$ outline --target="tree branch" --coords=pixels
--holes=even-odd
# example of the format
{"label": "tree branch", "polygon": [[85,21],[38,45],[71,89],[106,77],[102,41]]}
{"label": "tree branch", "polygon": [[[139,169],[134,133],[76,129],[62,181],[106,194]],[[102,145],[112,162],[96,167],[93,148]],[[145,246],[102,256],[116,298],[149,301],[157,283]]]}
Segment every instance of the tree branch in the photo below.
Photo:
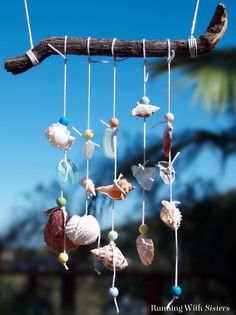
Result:
{"label": "tree branch", "polygon": [[[206,32],[197,39],[198,51],[198,55],[209,53],[214,48],[224,35],[228,23],[226,10],[223,4],[218,5]],[[49,43],[55,47],[58,50],[63,53],[64,49],[64,37],[50,37],[43,40],[36,46],[32,50],[34,54],[40,63],[49,56],[57,54],[48,45]],[[117,40],[114,49],[116,57],[143,57],[143,45],[142,41]],[[25,54],[15,58],[9,58],[5,60],[4,66],[7,71],[13,74],[18,74],[26,71],[33,67],[33,65],[28,56]],[[146,40],[146,57],[163,57],[168,55],[167,41],[153,40]],[[112,39],[91,39],[90,44],[90,55],[111,56],[111,51]],[[87,55],[87,38],[77,38],[69,37],[67,41],[67,54],[78,55]],[[190,56],[188,44],[188,40],[174,40],[170,42],[171,49],[175,51],[175,56]]]}

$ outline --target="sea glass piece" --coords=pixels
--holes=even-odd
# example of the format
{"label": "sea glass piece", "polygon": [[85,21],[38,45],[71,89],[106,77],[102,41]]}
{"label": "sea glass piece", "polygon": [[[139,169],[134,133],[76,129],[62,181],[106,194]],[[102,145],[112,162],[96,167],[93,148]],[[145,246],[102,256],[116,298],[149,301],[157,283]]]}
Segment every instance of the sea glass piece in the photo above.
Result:
{"label": "sea glass piece", "polygon": [[60,182],[63,184],[67,183],[72,184],[76,183],[79,179],[79,173],[77,167],[68,159],[67,159],[59,162],[59,164],[56,170],[57,170],[58,177]]}
{"label": "sea glass piece", "polygon": [[140,164],[138,166],[134,165],[131,168],[133,175],[136,179],[142,188],[147,191],[151,190],[152,186],[153,185],[156,171],[155,167],[146,167]]}
{"label": "sea glass piece", "polygon": [[169,156],[170,152],[171,152],[172,142],[173,125],[170,123],[168,123],[164,131],[163,138],[163,152],[165,157]]}
{"label": "sea glass piece", "polygon": [[110,128],[106,128],[105,131],[103,141],[103,147],[104,153],[107,158],[114,159],[114,131]]}
{"label": "sea glass piece", "polygon": [[162,179],[164,183],[168,185],[173,183],[175,179],[175,171],[172,165],[165,161],[160,161],[159,163],[158,161],[157,167],[159,167],[160,171],[160,176]]}
{"label": "sea glass piece", "polygon": [[93,156],[95,147],[93,142],[90,140],[88,140],[84,145],[83,152],[83,156],[87,159],[91,159]]}

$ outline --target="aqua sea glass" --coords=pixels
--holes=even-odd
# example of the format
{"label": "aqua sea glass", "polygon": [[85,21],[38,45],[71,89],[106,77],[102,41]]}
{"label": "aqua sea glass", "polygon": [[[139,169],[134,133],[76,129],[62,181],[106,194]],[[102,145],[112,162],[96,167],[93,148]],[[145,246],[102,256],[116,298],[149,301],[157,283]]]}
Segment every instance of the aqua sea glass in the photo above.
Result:
{"label": "aqua sea glass", "polygon": [[112,129],[110,128],[106,128],[105,131],[103,141],[103,146],[104,154],[107,158],[114,159],[114,133]]}
{"label": "aqua sea glass", "polygon": [[79,173],[77,167],[68,159],[60,161],[60,162],[56,169],[59,181],[63,184],[70,183],[68,184],[73,184],[77,182],[79,179]]}
{"label": "aqua sea glass", "polygon": [[156,171],[155,167],[146,167],[140,164],[138,166],[134,165],[131,168],[133,175],[136,179],[142,188],[147,191],[151,190],[152,186],[153,185],[156,172]]}

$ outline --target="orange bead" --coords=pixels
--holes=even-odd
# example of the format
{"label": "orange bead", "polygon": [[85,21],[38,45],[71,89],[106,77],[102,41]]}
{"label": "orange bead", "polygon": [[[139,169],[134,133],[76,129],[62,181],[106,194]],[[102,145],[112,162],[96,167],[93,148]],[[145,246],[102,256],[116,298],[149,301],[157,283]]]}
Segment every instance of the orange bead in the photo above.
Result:
{"label": "orange bead", "polygon": [[114,118],[111,118],[109,122],[111,127],[117,127],[119,124],[119,120],[118,119],[113,117]]}

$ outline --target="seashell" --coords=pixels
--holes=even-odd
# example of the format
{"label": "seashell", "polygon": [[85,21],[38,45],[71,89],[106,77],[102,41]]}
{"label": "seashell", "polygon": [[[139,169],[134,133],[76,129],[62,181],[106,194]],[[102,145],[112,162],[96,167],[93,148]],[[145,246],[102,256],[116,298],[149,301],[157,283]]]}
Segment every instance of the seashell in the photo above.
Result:
{"label": "seashell", "polygon": [[98,222],[94,216],[90,215],[86,215],[82,217],[75,215],[73,215],[67,223],[66,226],[66,234],[69,239],[75,244],[80,245],[87,245],[92,243],[96,241],[100,234],[100,228]]}
{"label": "seashell", "polygon": [[114,242],[109,242],[111,243],[103,247],[101,247],[91,250],[91,252],[98,260],[102,262],[105,267],[111,270],[113,270],[113,253],[114,251],[115,263],[115,269],[118,271],[125,269],[128,265],[127,261],[118,247],[117,248]]}
{"label": "seashell", "polygon": [[67,158],[65,161],[64,159],[60,161],[58,166],[56,170],[57,170],[57,172],[59,180],[62,184],[67,182],[71,184],[73,184],[77,182],[79,178],[79,173],[77,167]]}
{"label": "seashell", "polygon": [[151,116],[153,114],[160,109],[159,107],[151,105],[139,104],[134,108],[133,108],[132,112],[132,116],[135,116],[147,118]]}
{"label": "seashell", "polygon": [[103,142],[103,148],[104,154],[107,158],[114,159],[114,133],[113,129],[109,128],[106,128],[104,133]]}
{"label": "seashell", "polygon": [[162,202],[163,208],[161,209],[160,216],[161,220],[168,226],[172,229],[174,230],[179,228],[181,223],[182,217],[181,213],[177,207],[176,209],[174,202],[171,203],[171,202],[164,200]]}
{"label": "seashell", "polygon": [[93,156],[95,148],[94,143],[90,140],[89,140],[85,142],[83,150],[83,156],[87,159],[91,159]]}
{"label": "seashell", "polygon": [[168,185],[174,182],[175,178],[175,170],[172,165],[165,161],[161,161],[155,166],[159,167],[160,171],[160,175],[164,183]]}
{"label": "seashell", "polygon": [[116,200],[123,200],[131,190],[133,190],[135,187],[130,184],[125,178],[115,181],[113,185],[103,186],[97,187],[96,190],[103,194],[104,194],[110,197],[111,199]]}
{"label": "seashell", "polygon": [[[64,251],[64,217],[63,208],[58,207],[47,210],[46,212],[45,212],[48,217],[48,221],[44,229],[44,239],[47,246],[51,251],[56,253],[58,254]],[[66,252],[75,251],[78,247],[78,245],[77,245],[72,242],[66,237]],[[70,218],[66,212],[66,223]]]}
{"label": "seashell", "polygon": [[154,181],[156,170],[154,167],[145,167],[144,165],[138,164],[138,166],[134,165],[131,168],[133,175],[136,179],[142,188],[147,191],[151,190]]}
{"label": "seashell", "polygon": [[86,176],[82,178],[80,182],[81,186],[86,189],[87,193],[91,196],[96,196],[95,186],[93,182],[90,178],[87,178]]}
{"label": "seashell", "polygon": [[173,125],[170,123],[168,123],[164,131],[163,138],[163,150],[164,156],[166,156],[167,157],[171,151],[172,141]]}
{"label": "seashell", "polygon": [[69,131],[66,126],[59,123],[55,123],[48,127],[45,131],[45,135],[51,143],[54,146],[62,150],[66,151],[70,149],[73,144],[75,140],[75,138],[71,136]]}
{"label": "seashell", "polygon": [[154,255],[154,245],[152,239],[147,238],[147,236],[141,234],[141,235],[138,236],[136,240],[136,245],[139,256],[141,260],[144,265],[151,265],[153,261]]}

